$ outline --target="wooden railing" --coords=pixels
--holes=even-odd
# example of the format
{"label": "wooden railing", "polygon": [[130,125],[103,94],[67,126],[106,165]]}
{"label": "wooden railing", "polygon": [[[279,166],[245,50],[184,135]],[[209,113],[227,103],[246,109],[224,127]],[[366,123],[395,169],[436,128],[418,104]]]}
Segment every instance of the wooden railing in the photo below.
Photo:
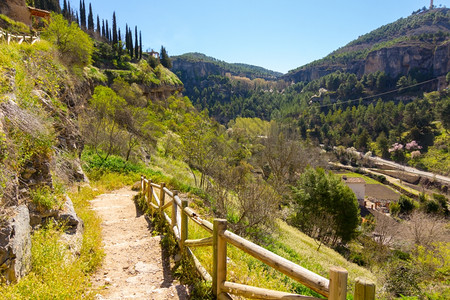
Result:
{"label": "wooden railing", "polygon": [[10,41],[15,41],[19,44],[21,44],[23,42],[28,42],[31,44],[33,44],[41,40],[40,39],[38,36],[17,35],[16,35],[2,31],[1,29],[0,31],[0,40],[4,40],[9,44],[12,42]]}
{"label": "wooden railing", "polygon": [[[163,221],[167,222],[178,243],[183,255],[191,257],[198,272],[204,280],[211,282],[214,296],[218,299],[232,299],[230,294],[256,299],[321,299],[318,298],[277,291],[231,282],[227,281],[227,243],[231,244],[264,263],[329,299],[336,300],[345,300],[347,293],[347,279],[348,273],[343,267],[330,267],[329,279],[323,277],[267,250],[227,230],[227,221],[222,219],[214,219],[213,223],[203,219],[193,210],[188,205],[188,200],[179,198],[178,192],[169,190],[164,183],[156,184],[142,176],[141,181],[141,192],[148,206],[154,213],[158,213]],[[375,285],[364,279],[357,279],[354,294],[354,300],[375,300]],[[213,269],[211,274],[205,269],[190,248],[203,246],[213,246]],[[200,239],[188,239],[188,221],[194,222],[213,236]],[[170,217],[165,211],[168,207],[172,207]]]}

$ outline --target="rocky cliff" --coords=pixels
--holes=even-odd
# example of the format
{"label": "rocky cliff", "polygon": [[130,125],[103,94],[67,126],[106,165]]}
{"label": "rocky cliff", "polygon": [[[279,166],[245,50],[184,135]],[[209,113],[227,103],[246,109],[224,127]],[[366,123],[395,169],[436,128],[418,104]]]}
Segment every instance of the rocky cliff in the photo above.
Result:
{"label": "rocky cliff", "polygon": [[26,5],[26,4],[25,0],[3,0],[1,1],[0,2],[0,14],[6,15],[8,17],[16,21],[18,21],[24,23],[29,26],[31,26],[31,18],[30,13]]}
{"label": "rocky cliff", "polygon": [[395,79],[401,76],[416,73],[426,74],[431,77],[445,76],[450,70],[450,9],[443,8],[423,12],[384,26],[367,34],[339,49],[322,59],[311,63],[290,72],[283,77],[286,81],[297,82],[303,81],[308,82],[337,71],[353,73],[360,77],[364,75],[381,71]]}

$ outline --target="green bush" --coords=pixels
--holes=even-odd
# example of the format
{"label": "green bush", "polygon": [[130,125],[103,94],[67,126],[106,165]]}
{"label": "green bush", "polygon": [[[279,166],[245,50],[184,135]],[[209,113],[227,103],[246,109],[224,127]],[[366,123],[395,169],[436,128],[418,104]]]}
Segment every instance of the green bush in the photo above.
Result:
{"label": "green bush", "polygon": [[42,37],[50,41],[57,46],[62,58],[67,64],[76,68],[82,68],[90,64],[94,48],[91,38],[79,28],[77,24],[73,22],[69,25],[68,21],[61,15],[52,13],[52,20],[47,29],[43,32]]}

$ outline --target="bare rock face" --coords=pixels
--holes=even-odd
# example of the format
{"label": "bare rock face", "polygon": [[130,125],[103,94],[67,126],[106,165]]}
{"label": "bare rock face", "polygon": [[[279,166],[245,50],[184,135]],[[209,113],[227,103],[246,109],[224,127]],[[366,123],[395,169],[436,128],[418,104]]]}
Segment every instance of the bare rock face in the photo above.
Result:
{"label": "bare rock face", "polygon": [[31,238],[30,234],[31,230],[29,223],[30,221],[29,212],[27,206],[21,205],[13,209],[13,217],[11,218],[2,225],[0,231],[0,274],[5,277],[6,281],[11,283],[15,282],[29,272],[31,268]]}
{"label": "bare rock face", "polygon": [[[369,53],[365,62],[365,74],[373,73],[377,71],[381,70],[388,74],[394,78],[401,75],[405,75],[414,69],[426,72],[433,70],[436,75],[442,75],[443,72],[439,70],[435,70],[434,62],[435,62],[434,50],[430,47],[413,47],[409,46],[400,46],[383,49]],[[448,52],[447,54],[447,61],[448,59]]]}
{"label": "bare rock face", "polygon": [[29,26],[31,26],[31,18],[30,13],[26,5],[26,4],[25,0],[4,0],[0,1],[0,14],[3,14],[16,21],[18,21],[24,23]]}

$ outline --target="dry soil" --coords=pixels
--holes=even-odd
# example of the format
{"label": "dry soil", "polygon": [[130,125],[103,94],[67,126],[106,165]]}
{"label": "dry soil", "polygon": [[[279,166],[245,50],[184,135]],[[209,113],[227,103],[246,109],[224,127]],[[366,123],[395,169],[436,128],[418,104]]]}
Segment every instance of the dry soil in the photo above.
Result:
{"label": "dry soil", "polygon": [[188,299],[188,291],[186,287],[178,283],[172,276],[170,267],[169,258],[162,249],[160,245],[161,236],[152,236],[152,228],[148,218],[137,209],[132,199],[136,193],[128,188],[124,188],[113,192],[101,195],[91,201],[92,206],[102,218],[102,231],[105,254],[103,265],[93,277],[93,288],[99,288],[97,299]]}

